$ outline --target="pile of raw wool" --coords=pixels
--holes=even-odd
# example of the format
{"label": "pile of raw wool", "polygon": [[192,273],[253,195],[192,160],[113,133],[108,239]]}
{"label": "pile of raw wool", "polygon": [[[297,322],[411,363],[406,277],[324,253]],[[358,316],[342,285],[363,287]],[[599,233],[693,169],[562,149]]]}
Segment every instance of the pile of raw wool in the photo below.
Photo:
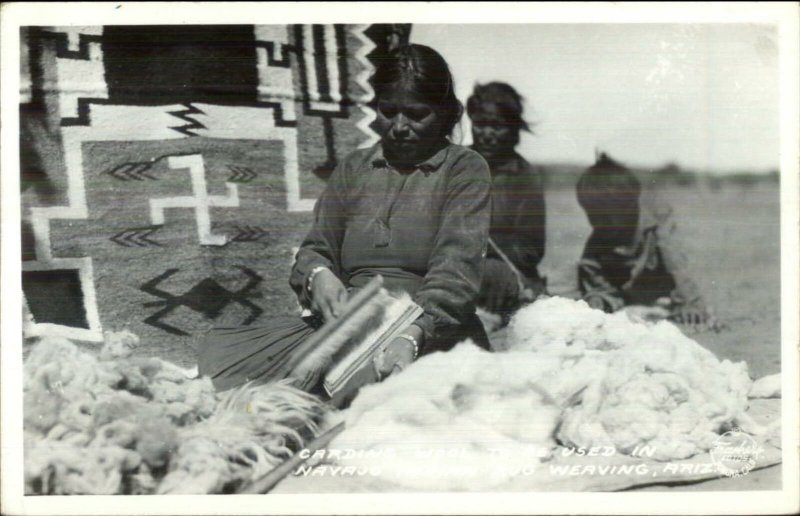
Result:
{"label": "pile of raw wool", "polygon": [[332,443],[332,448],[354,448],[368,452],[339,461],[346,465],[367,467],[378,460],[381,478],[404,486],[427,489],[475,489],[497,485],[548,460],[556,446],[613,446],[619,454],[628,454],[637,446],[652,445],[655,460],[683,459],[708,450],[714,439],[736,423],[746,422],[747,394],[751,384],[745,364],[719,360],[667,321],[654,324],[631,320],[624,312],[611,315],[590,308],[583,302],[554,297],[540,300],[520,310],[510,321],[508,351],[490,353],[466,341],[448,352],[429,354],[381,384],[364,387],[345,414],[348,429]]}
{"label": "pile of raw wool", "polygon": [[490,353],[467,341],[445,353],[439,352],[421,358],[402,373],[390,377],[381,383],[363,387],[345,414],[346,430],[330,444],[335,450],[355,450],[359,452],[340,457],[339,466],[377,469],[373,474],[393,483],[418,489],[455,490],[486,487],[499,484],[522,471],[536,466],[556,447],[552,435],[559,419],[560,409],[549,394],[535,379],[550,368],[559,366],[556,359],[530,360],[532,353]]}
{"label": "pile of raw wool", "polygon": [[24,364],[24,389],[25,481],[27,494],[91,494],[218,493],[234,491],[241,483],[265,473],[301,446],[304,439],[318,432],[317,423],[323,416],[323,407],[316,398],[282,383],[247,387],[217,395],[209,379],[198,379],[174,364],[159,359],[132,356],[139,339],[129,333],[109,333],[99,356],[83,351],[67,339],[45,338],[35,345]]}
{"label": "pile of raw wool", "polygon": [[745,362],[719,361],[712,353],[686,336],[674,324],[664,321],[653,324],[634,322],[623,311],[610,315],[590,308],[583,302],[557,298],[550,298],[526,307],[515,315],[509,326],[509,349],[563,357],[562,368],[542,378],[553,394],[565,403],[557,438],[565,445],[584,446],[612,446],[624,454],[644,445],[651,446],[656,460],[684,459],[709,450],[718,435],[736,424],[758,432],[745,412],[752,383]]}

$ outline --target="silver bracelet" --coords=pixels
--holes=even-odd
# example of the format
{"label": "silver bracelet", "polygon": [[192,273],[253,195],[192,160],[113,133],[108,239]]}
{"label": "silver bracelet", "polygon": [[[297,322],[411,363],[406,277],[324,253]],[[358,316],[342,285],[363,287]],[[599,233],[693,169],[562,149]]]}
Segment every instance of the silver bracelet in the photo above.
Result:
{"label": "silver bracelet", "polygon": [[313,281],[316,275],[323,270],[328,270],[328,268],[324,266],[317,266],[312,269],[308,277],[307,282],[307,290],[309,293],[312,292],[312,287]]}
{"label": "silver bracelet", "polygon": [[413,346],[414,348],[413,360],[417,358],[419,353],[419,347],[417,339],[416,340],[413,336],[406,334],[401,334],[396,337],[409,341]]}

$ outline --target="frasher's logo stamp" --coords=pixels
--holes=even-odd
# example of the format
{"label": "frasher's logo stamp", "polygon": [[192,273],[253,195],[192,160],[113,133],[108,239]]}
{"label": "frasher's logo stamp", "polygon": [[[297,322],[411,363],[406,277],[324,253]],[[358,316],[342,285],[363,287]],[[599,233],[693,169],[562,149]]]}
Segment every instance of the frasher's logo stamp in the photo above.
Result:
{"label": "frasher's logo stamp", "polygon": [[747,474],[755,467],[757,460],[764,450],[750,435],[744,432],[739,427],[735,427],[721,435],[715,440],[710,452],[712,461],[720,473],[728,477],[739,477]]}

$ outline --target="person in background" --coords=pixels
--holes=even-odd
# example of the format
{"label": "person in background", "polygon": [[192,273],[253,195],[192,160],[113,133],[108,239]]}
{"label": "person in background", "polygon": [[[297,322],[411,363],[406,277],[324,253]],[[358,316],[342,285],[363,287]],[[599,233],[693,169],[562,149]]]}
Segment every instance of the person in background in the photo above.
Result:
{"label": "person in background", "polygon": [[473,140],[472,148],[482,155],[489,164],[492,177],[492,214],[489,246],[478,305],[488,311],[502,316],[505,322],[522,303],[533,300],[545,291],[545,281],[539,274],[537,267],[545,253],[545,199],[543,189],[543,173],[538,169],[533,167],[514,150],[520,139],[520,131],[531,131],[523,116],[523,99],[512,86],[501,82],[491,82],[484,85],[476,85],[467,102],[467,113],[471,120]]}
{"label": "person in background", "polygon": [[424,313],[387,346],[374,360],[378,378],[400,371],[420,355],[449,349],[466,338],[489,350],[489,340],[475,311],[488,237],[491,212],[491,179],[487,163],[478,153],[448,141],[464,110],[457,98],[448,65],[436,51],[426,46],[414,44],[400,47],[383,58],[374,77],[377,123],[382,139],[375,146],[350,153],[337,166],[315,206],[313,226],[298,251],[289,282],[303,307],[313,311],[313,317],[277,318],[264,325],[216,329],[200,343],[199,373],[210,376],[219,391],[250,381],[274,380],[276,356],[286,356],[324,322],[338,317],[348,298],[379,274],[388,290],[407,292]]}
{"label": "person in background", "polygon": [[698,328],[705,326],[716,328],[716,324],[695,283],[689,276],[686,257],[675,237],[676,226],[671,208],[654,188],[643,189],[637,177],[623,165],[602,152],[594,164],[581,175],[576,186],[577,199],[593,228],[578,265],[579,286],[583,299],[591,306],[611,313],[629,305],[654,305],[667,308],[671,320]]}

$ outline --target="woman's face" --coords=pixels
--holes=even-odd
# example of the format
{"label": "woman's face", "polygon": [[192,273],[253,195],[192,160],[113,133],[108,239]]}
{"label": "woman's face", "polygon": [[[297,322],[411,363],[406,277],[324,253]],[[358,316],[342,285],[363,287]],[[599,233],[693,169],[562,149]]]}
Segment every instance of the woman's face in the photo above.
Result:
{"label": "woman's face", "polygon": [[378,99],[377,108],[377,126],[382,136],[382,141],[386,158],[391,161],[403,164],[416,164],[426,159],[442,134],[441,118],[436,111],[434,106],[420,99],[414,95],[400,91],[395,91],[384,94]]}
{"label": "woman's face", "polygon": [[471,115],[473,142],[473,148],[485,158],[489,160],[497,157],[506,155],[511,152],[519,141],[519,130],[515,123],[507,119],[491,104],[483,105],[481,110]]}

